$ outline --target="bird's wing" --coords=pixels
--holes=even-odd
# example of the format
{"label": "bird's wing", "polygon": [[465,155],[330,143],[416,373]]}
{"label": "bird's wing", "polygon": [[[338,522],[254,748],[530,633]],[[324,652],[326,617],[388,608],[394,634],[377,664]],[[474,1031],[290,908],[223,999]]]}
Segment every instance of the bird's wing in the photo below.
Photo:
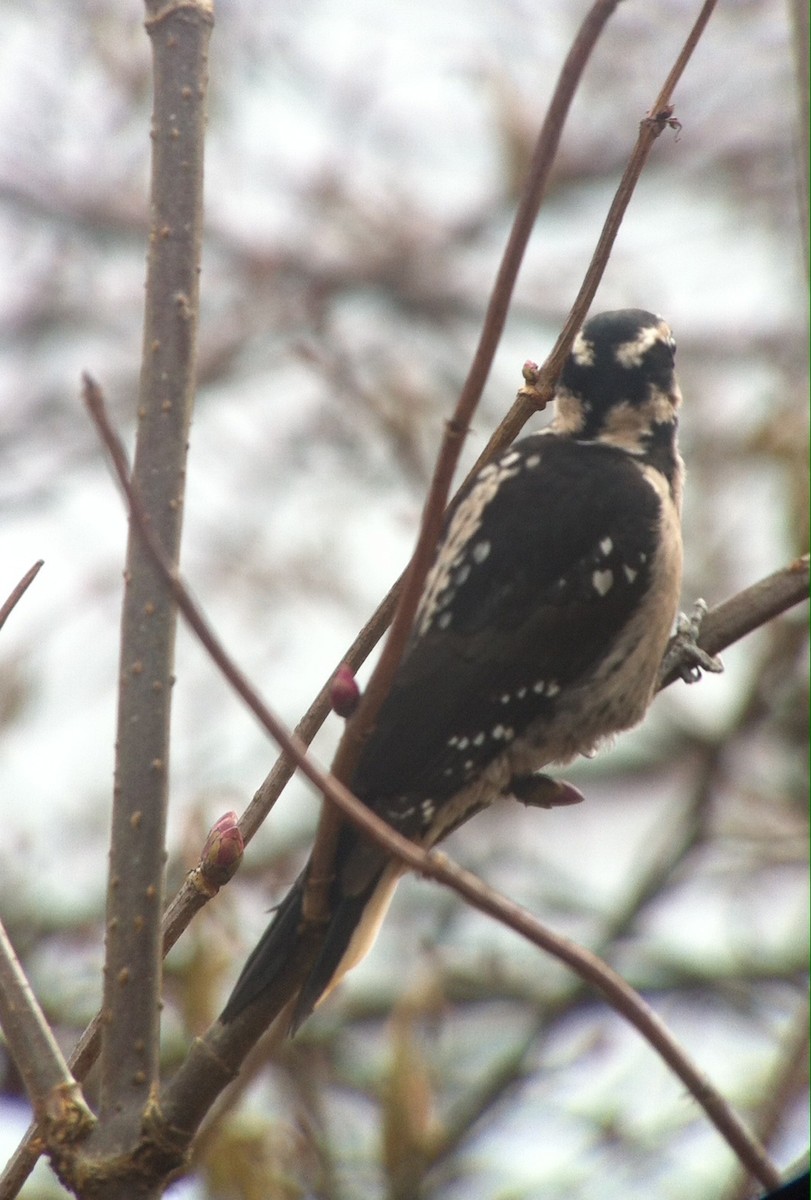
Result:
{"label": "bird's wing", "polygon": [[353,790],[372,808],[412,837],[418,830],[414,823],[396,821],[397,797],[442,799],[452,794],[505,747],[493,731],[506,727],[516,736],[556,704],[556,697],[598,663],[638,605],[651,579],[660,510],[659,496],[630,457],[614,448],[538,435],[519,442],[522,461],[516,474],[502,481],[482,513],[478,536],[467,539],[465,556],[448,569],[425,628],[418,623],[352,780]]}

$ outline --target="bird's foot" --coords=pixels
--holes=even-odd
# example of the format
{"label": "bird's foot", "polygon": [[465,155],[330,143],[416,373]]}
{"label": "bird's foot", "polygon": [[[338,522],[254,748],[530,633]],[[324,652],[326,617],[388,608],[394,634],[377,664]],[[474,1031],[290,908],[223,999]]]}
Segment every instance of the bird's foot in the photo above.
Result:
{"label": "bird's foot", "polygon": [[703,620],[707,612],[707,603],[702,599],[698,599],[689,614],[679,613],[674,634],[670,640],[659,671],[660,686],[671,677],[680,678],[688,684],[696,682],[701,678],[701,672],[722,673],[724,668],[720,658],[709,654],[699,646],[697,641]]}

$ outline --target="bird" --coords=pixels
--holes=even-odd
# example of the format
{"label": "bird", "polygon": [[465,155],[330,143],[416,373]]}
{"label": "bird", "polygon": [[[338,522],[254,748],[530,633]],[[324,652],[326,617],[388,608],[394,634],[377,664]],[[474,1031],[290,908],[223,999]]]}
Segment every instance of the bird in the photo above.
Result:
{"label": "bird", "polygon": [[[682,398],[675,372],[676,342],[665,319],[639,308],[602,312],[588,319],[574,340],[555,388],[555,415],[547,428],[519,439],[476,473],[451,504],[402,659],[349,784],[357,797],[400,833],[427,849],[500,797],[524,793],[543,767],[564,765],[641,721],[655,693],[659,670],[678,611],[682,569],[681,511],[684,469],[678,446],[678,415]],[[339,833],[324,936],[293,1006],[289,1029],[293,1033],[373,943],[404,866],[345,821]],[[301,935],[307,864],[247,960],[219,1020],[231,1023],[283,975]]]}

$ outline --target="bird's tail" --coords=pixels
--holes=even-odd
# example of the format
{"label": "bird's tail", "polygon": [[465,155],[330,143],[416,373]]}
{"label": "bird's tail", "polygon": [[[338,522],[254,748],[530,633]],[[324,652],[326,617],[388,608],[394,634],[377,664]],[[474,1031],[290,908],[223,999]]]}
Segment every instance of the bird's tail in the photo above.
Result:
{"label": "bird's tail", "polygon": [[[294,1033],[317,1005],[355,964],[362,959],[371,947],[387,910],[403,868],[396,862],[381,867],[364,889],[355,894],[342,896],[337,900],[312,964],[300,989],[291,1021],[290,1032]],[[303,903],[308,868],[306,867],[277,909],[273,919],[247,960],[220,1018],[222,1023],[229,1023],[283,977],[285,970],[292,969],[304,930]]]}
{"label": "bird's tail", "polygon": [[276,910],[272,920],[246,961],[220,1017],[220,1022],[227,1023],[232,1021],[264,992],[272,987],[290,962],[300,934],[304,888],[306,872],[302,872]]}

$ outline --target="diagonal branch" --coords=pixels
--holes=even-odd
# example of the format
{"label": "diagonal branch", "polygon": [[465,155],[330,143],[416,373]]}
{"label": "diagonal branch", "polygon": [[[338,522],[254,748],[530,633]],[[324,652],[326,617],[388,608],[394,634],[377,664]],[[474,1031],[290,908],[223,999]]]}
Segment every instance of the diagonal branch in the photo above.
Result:
{"label": "diagonal branch", "polygon": [[11,592],[0,608],[0,629],[2,628],[11,613],[39,572],[43,564],[43,560],[38,560],[25,574]]}
{"label": "diagonal branch", "polygon": [[[477,471],[515,438],[529,418],[551,400],[555,383],[575,334],[582,324],[604,271],[622,220],[656,137],[673,121],[670,97],[718,0],[705,0],[699,15],[639,131],[637,142],[624,172],[581,287],[554,348],[534,378],[532,387],[521,389],[514,404],[494,432],[470,474]],[[489,319],[493,313],[493,333],[502,329],[501,303],[508,301],[526,244],[526,235],[535,218],[545,180],[541,167],[547,150],[558,143],[547,130],[553,109],[561,121],[565,111],[554,98],[541,132],[507,249],[500,268],[474,363],[482,373],[482,386],[491,362],[485,355],[492,352]],[[283,754],[276,762],[245,811],[240,823],[247,844],[270,810],[293,774],[294,766]],[[354,671],[362,664],[392,620],[406,576],[398,580],[342,658]],[[329,710],[330,676],[297,726],[296,734],[309,744],[322,725]],[[437,539],[445,493],[440,501],[432,492],[423,522],[432,521],[430,552],[420,561],[421,583]],[[585,67],[585,58],[575,55],[573,46],[557,88],[563,89],[565,72]],[[596,36],[597,6],[585,20],[578,38]],[[451,437],[457,439],[466,427],[458,409],[450,425]],[[416,571],[409,567],[414,594],[418,594]],[[459,401],[465,398],[474,371],[472,367]],[[438,463],[436,474],[445,469]],[[336,756],[335,769],[342,767]]]}
{"label": "diagonal branch", "polygon": [[[533,915],[451,861],[444,853],[425,851],[397,833],[356,798],[340,782],[317,766],[298,739],[286,732],[280,720],[270,712],[229,657],[169,562],[145,521],[138,494],[128,478],[124,453],[107,419],[99,389],[87,378],[85,388],[87,403],[111,455],[130,507],[130,516],[189,624],[219,667],[265,727],[328,800],[336,805],[358,828],[414,870],[454,890],[475,907],[562,961],[604,996],[638,1030],[679,1077],[750,1172],[768,1188],[779,1183],[779,1173],[722,1096],[691,1061],[656,1014],[626,982],[591,952],[546,928]],[[268,1022],[264,1004],[258,1002],[227,1027],[218,1022],[193,1046],[188,1058],[164,1091],[160,1113],[151,1113],[154,1133],[173,1142],[178,1151],[187,1145],[217,1094],[228,1083],[258,1032]]]}
{"label": "diagonal branch", "polygon": [[[711,653],[720,652],[746,633],[771,621],[777,614],[808,599],[809,561],[806,555],[707,612],[699,641]],[[233,1078],[242,1057],[268,1022],[263,1015],[254,1031],[249,1030],[242,1045],[226,1044],[214,1054],[202,1041],[192,1049],[191,1056],[196,1066],[206,1071],[216,1070],[219,1085],[209,1088],[196,1120],[202,1120],[207,1106]],[[415,869],[453,887],[446,870],[450,861],[444,856],[428,855],[403,839],[352,798],[360,821],[367,815],[369,836],[378,838],[390,853],[399,854]],[[209,896],[196,885],[194,871],[166,910],[163,923],[165,955]],[[11,1200],[33,1168],[41,1148],[35,1123],[29,1130],[0,1180],[0,1200]],[[204,643],[224,676],[258,716],[264,707],[213,636],[206,635]],[[96,1017],[83,1035],[69,1062],[76,1078],[83,1079],[98,1055],[100,1018]],[[98,388],[86,380],[86,395],[91,408],[98,406],[102,418],[101,435],[115,463],[117,473],[129,474],[124,451],[106,420]],[[193,1119],[184,1103],[190,1091],[197,1099],[206,1074],[190,1083],[186,1073],[184,1092],[174,1085],[169,1097],[175,1108],[183,1108],[187,1130]],[[292,761],[306,750],[301,735],[296,735],[282,744],[286,760]],[[173,588],[185,615],[189,616],[196,608],[173,577]],[[243,1028],[240,1020],[228,1029]],[[325,790],[330,786],[325,775],[323,785]],[[341,799],[333,794],[334,801],[340,805]]]}
{"label": "diagonal branch", "polygon": [[[332,764],[332,775],[348,784],[384,698],[388,693],[407,641],[440,533],[450,487],[464,440],[485,385],[503,330],[517,277],[543,198],[568,113],[593,48],[619,0],[595,0],[586,16],[564,62],[533,152],[528,174],[487,307],[479,341],[454,412],[447,424],[424,507],[420,529],[411,561],[398,585],[393,620],[381,656],[370,678],[355,716],[348,722]],[[329,884],[332,878],[335,849],[342,820],[340,813],[327,803],[322,806],[303,902],[304,919],[321,924],[327,915]]]}
{"label": "diagonal branch", "polygon": [[94,1117],[85,1102],[78,1084],[72,1075],[18,960],[4,928],[0,922],[0,1023],[10,1053],[24,1082],[26,1091],[46,1139],[51,1135],[57,1140],[71,1141],[87,1135],[94,1122]]}

